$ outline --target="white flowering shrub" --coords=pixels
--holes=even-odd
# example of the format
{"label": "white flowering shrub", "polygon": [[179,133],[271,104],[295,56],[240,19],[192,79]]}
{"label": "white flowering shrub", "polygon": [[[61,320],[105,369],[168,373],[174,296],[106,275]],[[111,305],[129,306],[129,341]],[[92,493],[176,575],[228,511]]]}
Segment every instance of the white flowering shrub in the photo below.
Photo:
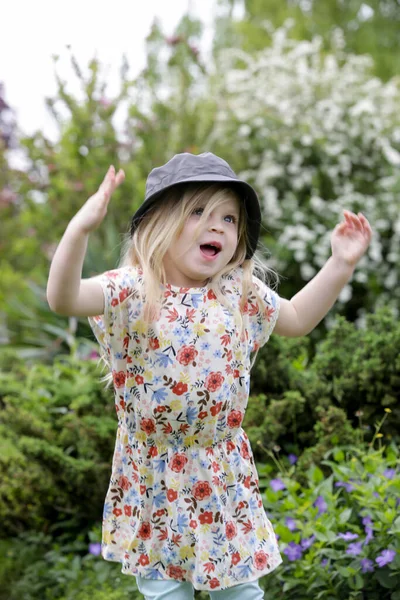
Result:
{"label": "white flowering shrub", "polygon": [[293,293],[315,274],[330,255],[330,234],[345,208],[355,212],[362,211],[370,221],[374,230],[374,236],[367,256],[362,259],[351,284],[344,289],[340,299],[347,302],[346,315],[353,318],[381,303],[400,304],[400,81],[394,79],[386,83],[370,75],[371,61],[369,57],[344,53],[341,32],[336,32],[333,53],[324,52],[321,39],[300,42],[289,39],[287,26],[272,33],[272,45],[255,54],[250,55],[236,49],[224,51],[218,58],[215,96],[218,108],[213,136],[215,146],[225,150],[224,155],[259,192],[263,208],[265,231],[264,241],[270,250],[277,269],[284,278],[281,288],[288,294]]}

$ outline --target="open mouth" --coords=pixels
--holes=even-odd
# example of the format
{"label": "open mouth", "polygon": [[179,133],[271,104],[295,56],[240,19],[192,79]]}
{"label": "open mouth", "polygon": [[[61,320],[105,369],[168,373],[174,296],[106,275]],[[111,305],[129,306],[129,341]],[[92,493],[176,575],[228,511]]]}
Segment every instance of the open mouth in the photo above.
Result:
{"label": "open mouth", "polygon": [[211,244],[203,244],[199,246],[201,250],[206,256],[214,256],[220,253],[221,249],[221,247],[217,245]]}

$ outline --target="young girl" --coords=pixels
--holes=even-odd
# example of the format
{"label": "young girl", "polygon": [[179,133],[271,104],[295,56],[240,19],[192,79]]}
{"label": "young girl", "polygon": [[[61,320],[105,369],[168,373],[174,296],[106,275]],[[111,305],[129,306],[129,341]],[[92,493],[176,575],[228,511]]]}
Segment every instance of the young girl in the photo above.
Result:
{"label": "young girl", "polygon": [[261,221],[259,202],[251,185],[239,180],[226,162],[210,153],[195,156],[187,153],[174,156],[167,164],[152,171],[148,177],[145,200],[131,221],[129,238],[120,268],[84,281],[81,276],[88,236],[103,221],[111,194],[125,177],[111,166],[97,193],[89,199],[69,224],[52,261],[48,284],[48,300],[52,310],[65,315],[88,316],[112,372],[118,421],[117,437],[110,484],[105,502],[103,528],[103,558],[122,563],[122,572],[136,576],[139,589],[148,600],[185,600],[193,597],[195,590],[208,590],[212,599],[260,600],[264,595],[257,581],[282,563],[275,535],[264,510],[249,440],[241,427],[249,395],[249,374],[253,356],[273,332],[287,336],[301,336],[310,332],[328,312],[370,243],[371,229],[366,217],[347,212],[332,234],[332,255],[320,272],[291,300],[280,299],[262,280],[262,264],[255,256]]}

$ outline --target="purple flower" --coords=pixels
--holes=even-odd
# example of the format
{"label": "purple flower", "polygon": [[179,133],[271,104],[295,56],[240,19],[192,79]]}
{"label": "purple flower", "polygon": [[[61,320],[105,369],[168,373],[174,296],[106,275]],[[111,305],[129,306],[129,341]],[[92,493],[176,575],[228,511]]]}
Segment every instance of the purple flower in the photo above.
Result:
{"label": "purple flower", "polygon": [[292,531],[296,530],[297,528],[295,520],[291,518],[286,518],[285,523],[289,530]]}
{"label": "purple flower", "polygon": [[101,544],[99,543],[90,543],[89,546],[89,553],[95,556],[99,556],[101,553]]}
{"label": "purple flower", "polygon": [[302,558],[303,551],[300,545],[299,545],[294,542],[290,542],[287,546],[283,551],[283,553],[287,556],[289,561],[294,561]]}
{"label": "purple flower", "polygon": [[326,566],[327,566],[329,561],[327,560],[329,559],[326,558],[322,559],[321,564],[321,566],[325,567]]}
{"label": "purple flower", "polygon": [[364,540],[364,545],[368,544],[371,539],[373,539],[373,529],[367,526],[365,529],[366,535],[365,542]]}
{"label": "purple flower", "polygon": [[366,558],[361,560],[361,565],[362,573],[372,572],[374,571],[373,562],[369,559]]}
{"label": "purple flower", "polygon": [[346,554],[348,554],[352,556],[356,556],[360,554],[361,554],[362,550],[361,545],[362,547],[362,542],[354,542],[356,543],[349,544],[349,545],[346,550]]}
{"label": "purple flower", "polygon": [[395,469],[389,469],[391,468],[387,469],[383,472],[383,476],[390,480],[393,479],[396,473]]}
{"label": "purple flower", "polygon": [[324,496],[318,496],[318,497],[314,503],[314,506],[318,508],[318,515],[327,511],[327,505],[323,497]]}
{"label": "purple flower", "polygon": [[347,541],[350,541],[358,538],[359,537],[358,534],[352,533],[348,531],[349,532],[343,533],[339,533],[338,536],[339,537]]}
{"label": "purple flower", "polygon": [[294,454],[292,453],[288,455],[288,459],[291,465],[295,464],[298,460],[298,457]]}
{"label": "purple flower", "polygon": [[301,548],[304,550],[308,549],[313,544],[315,540],[315,536],[313,534],[310,538],[306,538],[302,540],[301,539],[300,545],[301,543]]}
{"label": "purple flower", "polygon": [[353,487],[352,483],[342,482],[344,481],[339,481],[335,483],[335,487],[342,487],[346,489],[346,491],[350,493],[351,492],[354,490],[354,485]]}
{"label": "purple flower", "polygon": [[271,488],[276,492],[282,490],[286,488],[285,484],[279,479],[274,479],[270,481]]}
{"label": "purple flower", "polygon": [[377,557],[375,561],[378,565],[380,567],[382,567],[392,562],[396,554],[396,551],[388,549],[386,549]]}
{"label": "purple flower", "polygon": [[372,520],[370,516],[365,516],[364,518],[363,516],[362,523],[365,527],[366,526],[372,525]]}

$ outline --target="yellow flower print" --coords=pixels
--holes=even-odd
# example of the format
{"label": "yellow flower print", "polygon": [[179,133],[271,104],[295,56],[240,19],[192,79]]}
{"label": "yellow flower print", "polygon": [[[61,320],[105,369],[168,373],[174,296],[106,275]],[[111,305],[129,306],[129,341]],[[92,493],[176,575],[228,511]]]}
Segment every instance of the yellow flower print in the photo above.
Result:
{"label": "yellow flower print", "polygon": [[256,536],[258,540],[262,540],[265,536],[266,533],[265,528],[261,527],[258,527],[256,530]]}
{"label": "yellow flower print", "polygon": [[137,432],[136,432],[135,436],[139,442],[144,443],[146,440],[146,436],[145,432],[139,432],[141,431]]}
{"label": "yellow flower print", "polygon": [[205,333],[205,325],[201,323],[198,323],[194,325],[193,329],[194,333],[200,337],[204,335]]}
{"label": "yellow flower print", "polygon": [[160,331],[158,338],[160,346],[160,348],[164,348],[170,346],[171,346],[172,342],[170,338],[167,338],[164,333],[165,332]]}
{"label": "yellow flower print", "polygon": [[226,333],[225,329],[225,325],[221,323],[217,326],[216,331],[218,335],[222,335]]}
{"label": "yellow flower print", "polygon": [[187,373],[181,372],[179,376],[179,382],[186,384],[189,386],[192,382],[189,373]]}
{"label": "yellow flower print", "polygon": [[195,554],[194,548],[193,548],[189,546],[184,546],[179,550],[179,554],[180,558],[184,560],[188,558],[192,558],[196,555]]}
{"label": "yellow flower print", "polygon": [[209,552],[205,550],[201,552],[200,556],[200,560],[203,562],[208,561],[209,559]]}
{"label": "yellow flower print", "polygon": [[136,549],[137,549],[138,545],[140,540],[137,538],[133,540],[132,540],[127,549],[128,551],[132,551]]}
{"label": "yellow flower print", "polygon": [[143,372],[143,377],[146,382],[147,383],[152,381],[153,379],[153,372],[149,370],[147,370]]}
{"label": "yellow flower print", "polygon": [[185,440],[185,445],[189,447],[194,446],[196,442],[197,436],[193,435],[188,435],[187,437],[186,435],[184,442]]}
{"label": "yellow flower print", "polygon": [[182,408],[182,404],[181,400],[177,399],[175,399],[170,402],[170,406],[172,410],[177,411],[181,410]]}
{"label": "yellow flower print", "polygon": [[110,532],[105,530],[104,529],[102,539],[103,537],[103,542],[106,544],[111,544],[113,539]]}

